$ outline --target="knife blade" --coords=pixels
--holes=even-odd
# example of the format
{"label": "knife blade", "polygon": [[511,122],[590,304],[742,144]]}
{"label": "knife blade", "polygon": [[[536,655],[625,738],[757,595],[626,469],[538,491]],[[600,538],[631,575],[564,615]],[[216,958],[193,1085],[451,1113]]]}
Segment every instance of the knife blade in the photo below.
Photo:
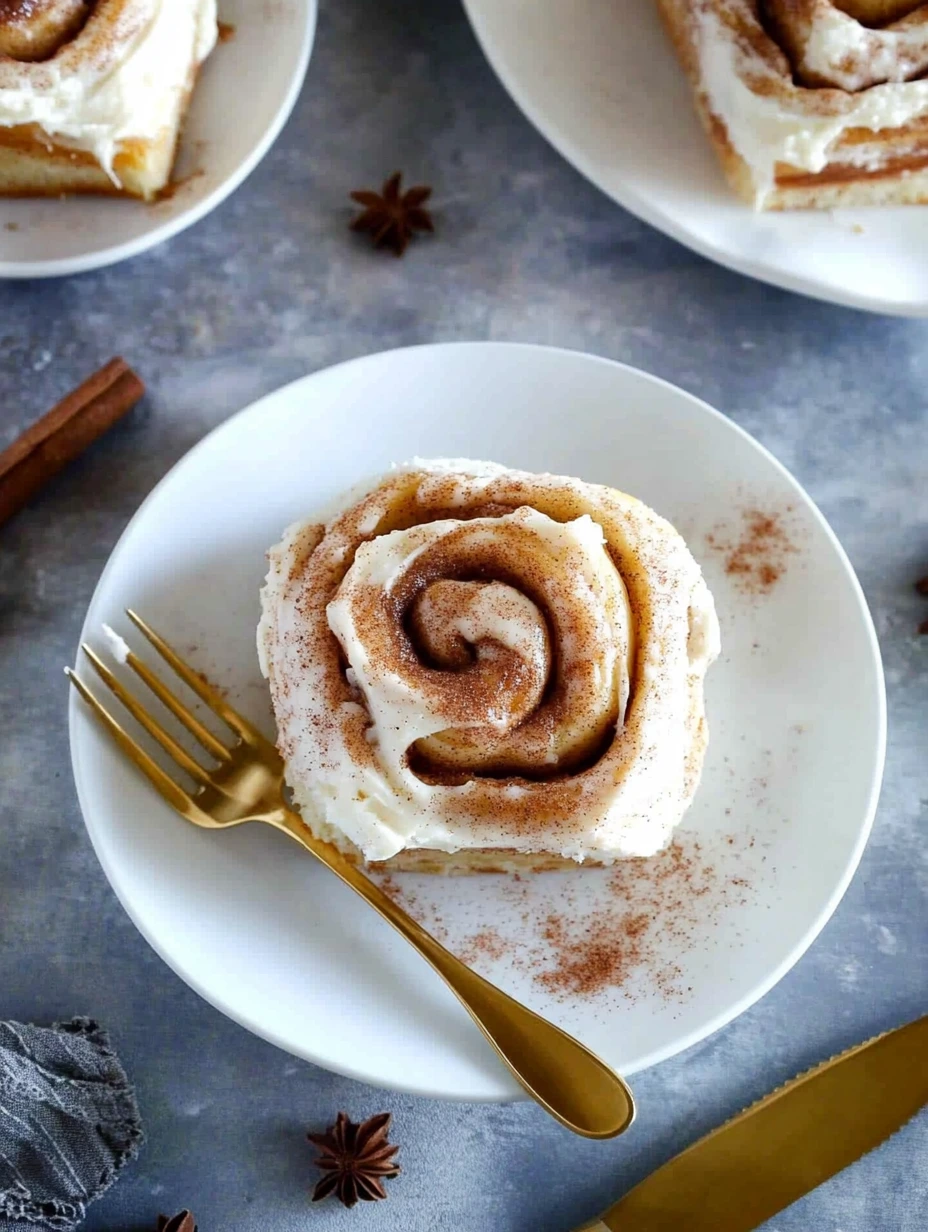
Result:
{"label": "knife blade", "polygon": [[890,1137],[928,1103],[928,1019],[927,1015],[907,1025],[874,1038],[823,1063],[779,1087],[663,1165],[595,1220],[575,1232],[702,1232],[749,1232]]}

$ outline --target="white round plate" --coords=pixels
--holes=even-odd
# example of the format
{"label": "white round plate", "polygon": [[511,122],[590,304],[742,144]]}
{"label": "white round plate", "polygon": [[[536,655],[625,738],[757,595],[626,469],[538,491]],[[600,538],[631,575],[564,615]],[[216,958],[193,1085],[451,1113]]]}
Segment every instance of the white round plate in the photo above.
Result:
{"label": "white round plate", "polygon": [[173,196],[155,203],[87,196],[58,199],[0,199],[0,277],[14,279],[69,275],[101,267],[138,255],[199,221],[235,190],[259,163],[278,135],[291,112],[305,76],[315,31],[317,0],[277,0],[272,4],[258,4],[251,0],[219,0],[220,19],[235,28],[231,38],[219,44],[201,70],[183,130],[174,177],[178,184]]}
{"label": "white round plate", "polygon": [[828,301],[879,312],[912,315],[928,315],[928,265],[918,258],[928,244],[928,207],[757,213],[737,198],[727,186],[695,113],[689,87],[659,21],[654,0],[463,0],[473,27],[498,77],[528,118],[568,161],[623,207],[697,252],[743,274]]}
{"label": "white round plate", "polygon": [[[799,486],[765,450],[723,416],[673,386],[614,362],[548,348],[480,343],[412,348],[355,360],[295,382],[233,417],[193,449],[148,497],[115,548],[90,605],[82,636],[103,651],[102,621],[141,646],[122,610],[135,607],[245,712],[271,732],[267,692],[256,663],[255,634],[266,551],[290,521],[309,515],[364,477],[414,455],[489,458],[517,467],[566,473],[628,489],[677,523],[703,564],[720,612],[725,650],[709,676],[708,701],[712,739],[704,780],[680,841],[690,853],[691,883],[663,896],[647,921],[647,952],[624,986],[575,995],[547,987],[530,939],[553,913],[580,918],[611,875],[595,869],[514,880],[498,876],[396,879],[415,892],[419,909],[500,984],[579,1035],[617,1069],[629,1074],[679,1051],[728,1021],[762,995],[794,964],[836,908],[860,858],[875,808],[886,740],[884,694],[877,642],[859,584],[831,531]],[[233,1019],[298,1056],[380,1085],[456,1099],[507,1099],[519,1092],[454,998],[412,950],[346,888],[283,837],[259,825],[220,834],[197,830],[173,814],[115,749],[72,690],[70,718],[74,776],[88,830],[107,876],[140,931],[184,980]],[[795,551],[782,559],[786,571],[767,594],[746,594],[718,544],[741,528],[742,510],[756,507],[782,520]],[[493,948],[497,929],[524,939],[527,950]]]}

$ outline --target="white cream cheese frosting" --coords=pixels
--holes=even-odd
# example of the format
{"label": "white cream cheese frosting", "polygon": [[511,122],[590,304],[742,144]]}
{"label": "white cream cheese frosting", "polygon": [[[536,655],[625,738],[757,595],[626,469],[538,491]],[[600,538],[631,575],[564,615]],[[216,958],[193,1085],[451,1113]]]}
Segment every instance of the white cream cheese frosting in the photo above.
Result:
{"label": "white cream cheese frosting", "polygon": [[455,459],[413,462],[397,468],[326,521],[294,524],[270,553],[258,635],[259,659],[270,686],[289,786],[308,823],[322,836],[375,862],[412,847],[448,852],[472,849],[550,852],[578,860],[652,854],[665,845],[696,790],[706,741],[702,680],[720,645],[714,605],[698,566],[675,529],[641,503],[613,490],[567,478],[514,471],[487,463]]}
{"label": "white cream cheese frosting", "polygon": [[49,60],[29,62],[0,57],[0,126],[36,125],[55,140],[92,153],[117,183],[112,165],[121,142],[132,139],[155,140],[175,123],[181,97],[192,84],[195,70],[210,53],[217,39],[216,0],[98,0],[84,28]]}

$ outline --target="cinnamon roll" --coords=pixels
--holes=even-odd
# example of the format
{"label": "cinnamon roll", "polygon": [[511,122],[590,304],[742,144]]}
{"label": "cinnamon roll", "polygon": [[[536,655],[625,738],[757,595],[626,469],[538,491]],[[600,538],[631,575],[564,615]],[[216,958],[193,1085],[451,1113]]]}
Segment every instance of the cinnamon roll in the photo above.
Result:
{"label": "cinnamon roll", "polygon": [[653,854],[667,843],[698,786],[707,739],[703,679],[720,646],[715,607],[698,566],[675,529],[642,503],[615,490],[560,476],[530,474],[479,461],[416,461],[396,469],[322,522],[296,523],[270,552],[258,637],[259,658],[271,691],[280,747],[295,802],[313,831],[357,860],[436,872],[562,867],[572,861],[610,863],[619,857]]}
{"label": "cinnamon roll", "polygon": [[698,111],[732,187],[758,209],[831,208],[839,205],[919,203],[928,198],[928,4],[910,0],[657,0],[664,22],[695,91]]}
{"label": "cinnamon roll", "polygon": [[0,195],[57,195],[74,192],[113,193],[152,199],[168,184],[174,160],[177,140],[199,67],[213,48],[217,37],[216,0],[0,0]]}

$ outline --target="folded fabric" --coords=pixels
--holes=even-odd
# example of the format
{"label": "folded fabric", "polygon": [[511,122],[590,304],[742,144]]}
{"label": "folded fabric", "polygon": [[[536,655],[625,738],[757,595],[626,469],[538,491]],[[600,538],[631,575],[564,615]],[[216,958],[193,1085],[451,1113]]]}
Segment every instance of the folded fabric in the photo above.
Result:
{"label": "folded fabric", "polygon": [[78,1018],[49,1028],[0,1021],[0,1232],[19,1232],[43,1227],[68,1232],[83,1220],[87,1206],[111,1185],[125,1163],[135,1157],[144,1139],[134,1093],[104,1031],[93,1020]]}

